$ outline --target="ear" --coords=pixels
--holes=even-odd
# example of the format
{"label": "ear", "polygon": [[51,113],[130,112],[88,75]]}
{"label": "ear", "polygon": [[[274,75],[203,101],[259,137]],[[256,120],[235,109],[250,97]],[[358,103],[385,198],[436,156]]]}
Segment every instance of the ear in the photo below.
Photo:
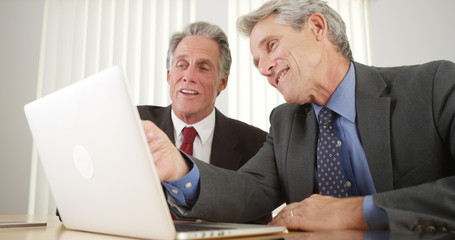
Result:
{"label": "ear", "polygon": [[167,70],[167,81],[169,85],[170,77],[170,72],[171,71]]}
{"label": "ear", "polygon": [[225,77],[221,79],[220,78],[220,83],[217,89],[217,97],[227,86],[228,80],[228,76]]}
{"label": "ear", "polygon": [[308,19],[308,23],[311,30],[315,36],[317,40],[322,40],[325,35],[327,34],[328,30],[327,23],[323,15],[319,13],[313,13]]}

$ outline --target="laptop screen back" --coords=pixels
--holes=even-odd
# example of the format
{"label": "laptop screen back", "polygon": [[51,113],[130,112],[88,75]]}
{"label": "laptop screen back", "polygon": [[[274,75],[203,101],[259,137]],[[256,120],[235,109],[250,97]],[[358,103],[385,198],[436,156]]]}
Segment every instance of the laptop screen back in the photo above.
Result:
{"label": "laptop screen back", "polygon": [[25,106],[25,111],[36,146],[53,195],[64,225],[68,228],[81,230],[147,238],[175,238],[175,229],[152,160],[136,108],[132,101],[120,67],[113,67],[35,101]]}

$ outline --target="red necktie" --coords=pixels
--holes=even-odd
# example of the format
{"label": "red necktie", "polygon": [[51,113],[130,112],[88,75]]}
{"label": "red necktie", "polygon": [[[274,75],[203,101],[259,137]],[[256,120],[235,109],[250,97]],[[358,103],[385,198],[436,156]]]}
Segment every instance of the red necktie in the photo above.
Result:
{"label": "red necktie", "polygon": [[180,147],[180,149],[189,155],[192,155],[193,153],[193,143],[197,133],[196,129],[193,127],[185,127],[183,130],[183,136],[184,138],[182,143]]}

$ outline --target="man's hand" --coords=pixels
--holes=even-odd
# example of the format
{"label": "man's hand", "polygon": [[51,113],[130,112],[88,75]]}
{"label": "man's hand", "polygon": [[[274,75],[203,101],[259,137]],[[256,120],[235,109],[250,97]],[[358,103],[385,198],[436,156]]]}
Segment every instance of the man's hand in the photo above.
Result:
{"label": "man's hand", "polygon": [[150,121],[142,121],[143,127],[144,128],[148,144],[155,164],[160,180],[161,181],[170,182],[178,179],[186,175],[190,170],[190,169],[187,163],[184,159],[179,151],[169,139],[166,134],[153,123]]}
{"label": "man's hand", "polygon": [[363,215],[363,197],[337,198],[315,194],[300,202],[289,204],[280,211],[270,224],[271,225],[281,225],[285,226],[289,229],[299,229],[307,231],[348,230],[368,230]]}

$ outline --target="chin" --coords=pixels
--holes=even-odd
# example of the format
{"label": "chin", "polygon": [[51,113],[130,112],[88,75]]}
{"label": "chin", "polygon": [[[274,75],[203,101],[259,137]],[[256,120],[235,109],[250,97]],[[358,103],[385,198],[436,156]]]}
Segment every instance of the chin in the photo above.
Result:
{"label": "chin", "polygon": [[295,98],[292,98],[288,96],[287,98],[284,94],[283,96],[285,101],[290,104],[301,104],[297,102]]}
{"label": "chin", "polygon": [[180,111],[181,113],[187,116],[194,115],[197,111],[192,109],[186,108],[181,108]]}

